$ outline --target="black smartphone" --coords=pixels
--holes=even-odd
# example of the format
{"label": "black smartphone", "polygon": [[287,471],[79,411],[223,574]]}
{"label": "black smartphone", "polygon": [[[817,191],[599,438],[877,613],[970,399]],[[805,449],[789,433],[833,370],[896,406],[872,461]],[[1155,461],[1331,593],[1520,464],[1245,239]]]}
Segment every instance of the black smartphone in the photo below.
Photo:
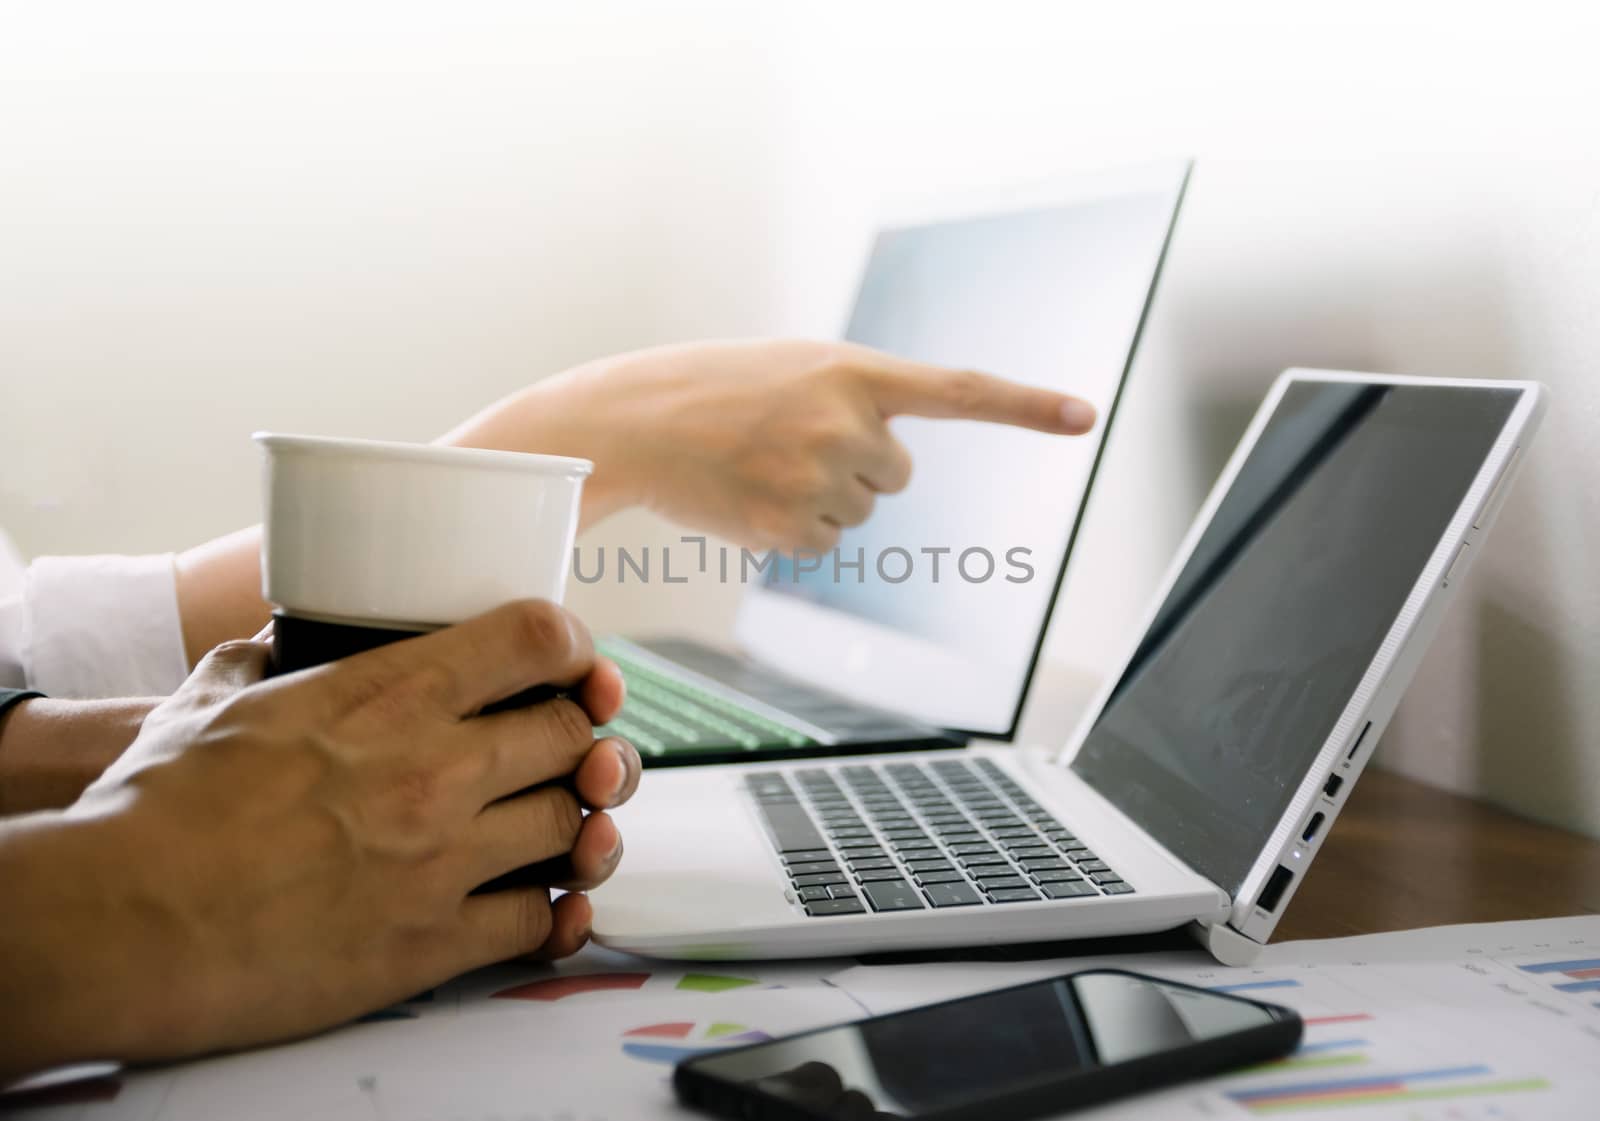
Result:
{"label": "black smartphone", "polygon": [[1304,1026],[1294,1010],[1120,970],[1091,970],[690,1058],[676,1066],[673,1085],[684,1104],[741,1121],[877,1121],[1004,1121],[1058,1113],[1284,1056],[1298,1047]]}

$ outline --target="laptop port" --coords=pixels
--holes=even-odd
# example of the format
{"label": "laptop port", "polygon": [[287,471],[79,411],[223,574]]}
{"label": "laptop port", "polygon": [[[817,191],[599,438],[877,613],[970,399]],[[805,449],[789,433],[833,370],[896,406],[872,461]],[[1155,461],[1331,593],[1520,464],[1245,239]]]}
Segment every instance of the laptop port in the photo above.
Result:
{"label": "laptop port", "polygon": [[1302,835],[1302,840],[1305,842],[1311,842],[1320,829],[1325,819],[1325,815],[1321,812],[1317,812],[1312,817],[1306,827]]}
{"label": "laptop port", "polygon": [[1371,728],[1371,723],[1369,720],[1364,726],[1347,754],[1347,761],[1353,760],[1364,741]]}
{"label": "laptop port", "polygon": [[1257,901],[1257,906],[1267,913],[1273,913],[1281,901],[1283,896],[1293,879],[1294,872],[1286,866],[1279,865],[1272,874]]}
{"label": "laptop port", "polygon": [[1343,780],[1341,776],[1334,774],[1329,777],[1323,788],[1323,792],[1326,797],[1330,799],[1334,798],[1339,790],[1342,786]]}

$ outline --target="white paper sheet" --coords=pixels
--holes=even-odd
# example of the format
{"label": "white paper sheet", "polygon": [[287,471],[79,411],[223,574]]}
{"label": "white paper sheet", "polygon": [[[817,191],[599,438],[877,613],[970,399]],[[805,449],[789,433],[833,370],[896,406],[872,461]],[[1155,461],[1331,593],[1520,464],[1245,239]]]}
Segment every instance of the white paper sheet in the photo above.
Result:
{"label": "white paper sheet", "polygon": [[78,1100],[6,1114],[32,1121],[249,1121],[614,1121],[685,1116],[673,1103],[668,1076],[678,1050],[727,1046],[757,1033],[775,1035],[1097,965],[1112,965],[1236,991],[1297,1008],[1308,1021],[1304,1049],[1287,1062],[1071,1115],[1084,1121],[1240,1119],[1289,1115],[1357,1121],[1576,1121],[1600,1118],[1600,915],[1569,919],[1459,927],[1270,947],[1253,969],[1223,969],[1199,951],[1029,962],[862,966],[840,961],[751,966],[661,964],[593,949],[559,968],[508,966],[475,974],[389,1011],[386,1017],[293,1045],[104,1079],[80,1089]]}

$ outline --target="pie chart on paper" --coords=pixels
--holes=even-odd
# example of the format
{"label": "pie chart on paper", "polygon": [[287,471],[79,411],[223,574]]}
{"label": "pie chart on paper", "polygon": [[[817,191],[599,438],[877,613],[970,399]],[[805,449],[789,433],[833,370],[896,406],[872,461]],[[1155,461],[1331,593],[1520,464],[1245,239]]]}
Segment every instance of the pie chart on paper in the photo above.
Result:
{"label": "pie chart on paper", "polygon": [[624,1054],[640,1061],[670,1065],[704,1052],[771,1040],[771,1036],[765,1032],[731,1022],[714,1022],[703,1024],[693,1021],[677,1021],[647,1025],[629,1030],[623,1033],[622,1049]]}

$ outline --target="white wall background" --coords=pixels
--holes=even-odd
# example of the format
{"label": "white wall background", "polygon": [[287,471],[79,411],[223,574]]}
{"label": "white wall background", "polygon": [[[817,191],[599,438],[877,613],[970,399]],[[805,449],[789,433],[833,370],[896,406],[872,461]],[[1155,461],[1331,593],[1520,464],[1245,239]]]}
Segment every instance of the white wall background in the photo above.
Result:
{"label": "white wall background", "polygon": [[[174,549],[256,517],[253,428],[425,438],[514,386],[598,353],[698,335],[837,332],[874,219],[904,200],[1049,179],[1081,167],[1183,152],[1202,160],[1051,640],[1052,655],[1086,678],[1102,672],[1267,382],[1287,364],[1544,379],[1556,404],[1522,482],[1383,747],[1387,765],[1600,835],[1600,541],[1600,80],[1593,65],[1600,30],[1558,10],[1346,5],[1315,20],[1266,7],[1145,6],[1123,15],[1050,4],[482,4],[262,6],[0,4],[0,521],[29,552]],[[577,588],[574,601],[598,627],[726,633],[735,591],[699,585]],[[634,514],[599,529],[594,543],[669,540],[676,531]],[[1064,735],[1072,707],[1041,697],[1028,729],[1036,738]]]}

